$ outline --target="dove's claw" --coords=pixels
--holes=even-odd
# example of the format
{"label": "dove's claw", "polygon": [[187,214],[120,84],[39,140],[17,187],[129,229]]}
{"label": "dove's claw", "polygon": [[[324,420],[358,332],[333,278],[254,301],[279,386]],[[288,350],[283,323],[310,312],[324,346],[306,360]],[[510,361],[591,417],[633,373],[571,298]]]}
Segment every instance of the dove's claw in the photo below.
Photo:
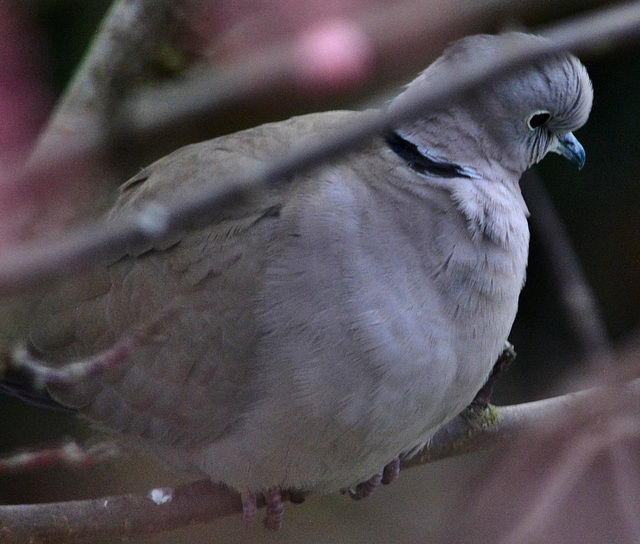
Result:
{"label": "dove's claw", "polygon": [[265,527],[274,532],[279,530],[282,525],[284,514],[284,508],[281,490],[277,488],[269,490],[266,495],[266,517],[263,522]]}
{"label": "dove's claw", "polygon": [[251,493],[242,496],[243,521],[247,523],[253,523],[255,520],[257,508],[257,503],[255,494]]}
{"label": "dove's claw", "polygon": [[395,481],[399,477],[400,469],[400,458],[398,457],[384,467],[381,482],[383,485],[387,485]]}
{"label": "dove's claw", "polygon": [[382,474],[380,473],[375,475],[368,480],[357,485],[354,489],[350,489],[349,492],[350,497],[355,500],[359,500],[364,499],[369,497],[373,494],[380,483],[382,479]]}
{"label": "dove's claw", "polygon": [[353,488],[348,490],[350,497],[355,500],[360,500],[370,497],[375,491],[380,483],[387,486],[398,478],[400,470],[400,458],[398,457],[384,467],[383,472],[375,475],[368,480],[359,484]]}

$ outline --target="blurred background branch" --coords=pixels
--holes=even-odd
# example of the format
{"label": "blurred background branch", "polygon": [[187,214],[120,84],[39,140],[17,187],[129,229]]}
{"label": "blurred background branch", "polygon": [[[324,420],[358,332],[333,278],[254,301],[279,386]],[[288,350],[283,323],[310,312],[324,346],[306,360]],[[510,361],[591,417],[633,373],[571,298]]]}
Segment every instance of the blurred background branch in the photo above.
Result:
{"label": "blurred background branch", "polygon": [[117,222],[101,221],[66,236],[59,242],[51,242],[32,248],[21,248],[6,254],[0,262],[0,294],[16,294],[75,271],[112,259],[117,259],[127,251],[133,251],[151,241],[157,242],[168,239],[176,232],[208,217],[212,217],[222,209],[253,191],[279,181],[294,173],[300,173],[353,149],[370,136],[383,133],[420,110],[433,108],[456,99],[472,88],[484,82],[507,73],[523,65],[563,49],[592,50],[609,49],[616,43],[626,43],[628,35],[640,32],[640,3],[633,3],[616,8],[597,12],[539,32],[552,38],[552,42],[542,43],[535,49],[506,51],[503,56],[489,63],[482,61],[467,64],[465,73],[453,73],[436,88],[391,112],[383,110],[362,117],[362,121],[322,139],[310,138],[284,157],[277,157],[258,171],[237,173],[236,178],[195,192],[188,200],[168,203],[153,203],[134,215]]}
{"label": "blurred background branch", "polygon": [[[170,73],[180,69],[193,49],[194,40],[189,37],[190,23],[196,14],[192,13],[199,2],[184,0],[177,1],[159,0],[139,0],[135,1],[117,0],[113,5],[101,24],[91,46],[37,141],[30,158],[30,165],[50,164],[61,157],[89,155],[108,152],[113,128],[113,116],[121,101],[134,83],[151,79],[155,72]],[[104,176],[103,172],[92,172],[98,177]]]}
{"label": "blurred background branch", "polygon": [[613,351],[605,324],[593,291],[588,283],[578,257],[564,225],[553,205],[538,173],[532,170],[525,173],[521,180],[522,193],[532,212],[530,222],[545,248],[547,261],[553,272],[563,305],[576,336],[582,347],[586,363],[586,368],[591,371],[591,376],[601,380],[603,373],[610,373],[609,379],[617,379],[613,365]]}

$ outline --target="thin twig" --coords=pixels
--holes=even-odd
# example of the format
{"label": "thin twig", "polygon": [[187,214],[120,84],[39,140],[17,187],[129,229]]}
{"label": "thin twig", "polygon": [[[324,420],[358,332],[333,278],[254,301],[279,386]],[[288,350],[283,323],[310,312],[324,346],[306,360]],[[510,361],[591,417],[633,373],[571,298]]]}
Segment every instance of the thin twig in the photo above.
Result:
{"label": "thin twig", "polygon": [[420,452],[410,459],[403,460],[403,468],[426,463],[449,457],[475,452],[497,447],[506,447],[513,444],[519,435],[547,427],[549,422],[556,422],[570,413],[575,413],[586,419],[592,418],[601,413],[614,402],[620,403],[640,400],[640,378],[615,387],[615,391],[607,387],[594,388],[533,402],[501,407],[489,407],[489,411],[469,423],[469,414],[464,414],[456,418],[439,430],[428,445]]}
{"label": "thin twig", "polygon": [[42,389],[51,385],[72,385],[91,376],[97,376],[105,372],[119,367],[129,361],[132,355],[144,345],[154,341],[155,337],[178,312],[176,304],[171,304],[150,322],[125,335],[113,346],[95,355],[59,366],[50,366],[47,362],[34,357],[25,346],[21,344],[15,347],[11,358],[9,362],[12,367],[25,374],[32,380],[35,389]]}
{"label": "thin twig", "polygon": [[596,12],[540,32],[551,37],[552,41],[524,47],[515,47],[492,61],[480,60],[467,64],[464,72],[452,73],[424,94],[406,102],[391,113],[386,111],[363,113],[359,122],[321,141],[314,139],[283,157],[254,171],[239,173],[237,178],[195,192],[189,199],[167,206],[151,203],[140,212],[113,223],[104,220],[71,234],[59,242],[19,249],[7,254],[0,264],[0,296],[20,293],[59,277],[66,277],[74,270],[89,268],[97,262],[115,258],[148,242],[162,240],[206,217],[213,217],[231,203],[241,199],[251,191],[302,172],[356,148],[362,141],[376,133],[380,133],[425,110],[436,108],[459,98],[471,89],[509,73],[530,63],[565,49],[594,50],[611,47],[615,43],[620,44],[640,28],[640,3],[636,2],[625,6]]}
{"label": "thin twig", "polygon": [[86,447],[80,445],[73,440],[57,447],[35,450],[23,451],[4,458],[0,458],[0,475],[15,474],[47,470],[54,466],[63,466],[73,468],[87,468],[116,457],[119,451],[114,442],[103,442]]}
{"label": "thin twig", "polygon": [[[286,43],[279,43],[227,63],[217,64],[204,70],[200,66],[197,72],[185,75],[181,80],[153,89],[143,89],[126,99],[121,109],[117,129],[129,137],[142,138],[159,130],[165,130],[195,116],[218,111],[227,104],[265,93],[283,84],[307,79],[306,73],[309,61],[301,47],[305,43],[303,34]],[[429,58],[429,53],[435,53],[449,41],[485,28],[499,17],[511,17],[541,6],[536,0],[486,0],[482,2],[455,0],[446,4],[421,0],[403,0],[357,18],[347,20],[343,23],[364,38],[372,57],[380,61],[380,67],[385,70],[398,70],[399,66],[422,63]],[[321,92],[327,83],[314,80],[314,87]]]}
{"label": "thin twig", "polygon": [[116,0],[104,19],[88,52],[35,144],[30,156],[19,171],[4,172],[3,201],[7,209],[3,211],[0,238],[4,247],[17,246],[27,240],[50,240],[69,230],[70,226],[86,222],[108,203],[115,184],[121,182],[124,173],[129,171],[126,161],[116,159],[114,152],[113,123],[115,109],[136,82],[159,78],[157,74],[162,67],[164,75],[180,66],[178,59],[187,59],[191,52],[191,45],[186,38],[190,33],[188,11],[200,4],[202,0]]}

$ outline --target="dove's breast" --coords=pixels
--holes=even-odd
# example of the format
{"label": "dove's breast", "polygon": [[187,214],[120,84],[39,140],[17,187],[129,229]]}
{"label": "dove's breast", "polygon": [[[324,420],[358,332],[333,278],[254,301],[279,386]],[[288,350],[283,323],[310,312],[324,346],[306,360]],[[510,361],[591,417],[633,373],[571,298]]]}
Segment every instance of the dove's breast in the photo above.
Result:
{"label": "dove's breast", "polygon": [[[349,167],[326,167],[314,180],[315,190],[306,191],[281,210],[280,225],[263,277],[258,316],[263,333],[258,350],[261,371],[255,375],[256,408],[247,415],[245,431],[261,440],[267,457],[293,460],[285,470],[292,484],[302,478],[313,483],[313,489],[327,491],[366,479],[399,454],[425,442],[440,425],[462,411],[483,384],[503,346],[514,319],[526,261],[526,251],[513,253],[487,240],[474,240],[466,218],[446,191],[435,191],[427,200],[364,176],[355,160]],[[279,435],[289,436],[284,451],[270,453],[269,438]],[[255,467],[260,476],[269,472],[270,466]],[[514,229],[524,223],[514,219]]]}

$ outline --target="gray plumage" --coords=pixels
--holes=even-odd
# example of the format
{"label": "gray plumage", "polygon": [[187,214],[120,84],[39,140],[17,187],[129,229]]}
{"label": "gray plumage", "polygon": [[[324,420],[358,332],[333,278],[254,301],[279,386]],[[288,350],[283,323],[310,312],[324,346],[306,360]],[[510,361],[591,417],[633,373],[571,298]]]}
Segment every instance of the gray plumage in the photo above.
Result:
{"label": "gray plumage", "polygon": [[[51,393],[62,403],[78,408],[90,418],[178,467],[197,470],[246,494],[278,487],[326,493],[355,485],[379,472],[385,464],[424,445],[437,429],[467,406],[486,379],[511,329],[524,279],[528,252],[527,210],[517,183],[523,171],[554,150],[581,164],[585,153],[570,132],[585,124],[593,101],[590,82],[584,67],[570,54],[560,54],[494,83],[441,111],[430,111],[399,127],[392,138],[376,137],[361,150],[257,195],[201,228],[190,230],[167,244],[125,257],[95,274],[88,299],[42,309],[30,341],[49,360],[57,362],[106,350],[134,328],[146,325],[170,305],[178,308],[158,336],[118,369]],[[113,219],[154,199],[169,203],[205,184],[213,184],[285,152],[305,138],[327,134],[358,118],[358,112],[330,112],[302,116],[186,147],[154,163],[125,184],[110,215]],[[476,55],[492,56],[514,43],[542,38],[513,33],[499,36],[476,36],[457,42],[390,104],[390,108]]]}

